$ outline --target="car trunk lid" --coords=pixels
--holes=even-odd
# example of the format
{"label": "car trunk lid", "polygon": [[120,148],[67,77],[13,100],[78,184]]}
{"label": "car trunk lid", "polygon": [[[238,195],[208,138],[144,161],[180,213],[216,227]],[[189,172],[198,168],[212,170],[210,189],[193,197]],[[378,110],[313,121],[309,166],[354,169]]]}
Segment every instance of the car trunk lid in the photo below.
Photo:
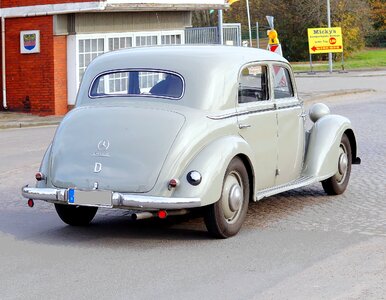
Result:
{"label": "car trunk lid", "polygon": [[97,107],[87,108],[77,108],[65,117],[57,131],[53,144],[52,150],[50,175],[54,186],[65,188],[74,188],[88,190],[95,188],[112,191],[142,193],[150,191],[156,182],[164,162],[174,141],[185,121],[185,117],[178,113],[159,109],[132,107]]}

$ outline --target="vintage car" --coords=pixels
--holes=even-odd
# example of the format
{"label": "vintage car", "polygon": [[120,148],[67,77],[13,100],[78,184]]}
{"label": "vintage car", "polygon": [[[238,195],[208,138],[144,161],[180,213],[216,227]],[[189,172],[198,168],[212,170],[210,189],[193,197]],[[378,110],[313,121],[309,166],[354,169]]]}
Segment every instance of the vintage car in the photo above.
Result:
{"label": "vintage car", "polygon": [[356,140],[350,121],[345,117],[331,114],[326,104],[314,104],[308,114],[313,124],[310,130],[305,129],[306,114],[297,93],[294,77],[289,64],[283,57],[268,51],[241,47],[219,46],[166,46],[158,47],[125,49],[101,55],[90,64],[83,76],[75,107],[65,116],[43,158],[35,187],[22,187],[22,195],[29,199],[29,205],[33,206],[33,200],[43,200],[53,203],[60,218],[69,225],[86,225],[91,222],[99,207],[132,209],[134,219],[184,214],[193,209],[200,208],[208,231],[215,237],[226,238],[234,235],[239,231],[246,216],[249,201],[257,201],[265,197],[321,181],[325,191],[332,195],[344,193],[348,183],[352,164],[359,163]]}

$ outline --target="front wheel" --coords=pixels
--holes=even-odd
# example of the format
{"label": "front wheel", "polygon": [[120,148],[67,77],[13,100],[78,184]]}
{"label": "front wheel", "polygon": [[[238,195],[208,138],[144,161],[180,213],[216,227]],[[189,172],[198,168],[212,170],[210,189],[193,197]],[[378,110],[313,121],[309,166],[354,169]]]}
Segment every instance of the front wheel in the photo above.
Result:
{"label": "front wheel", "polygon": [[217,202],[207,207],[205,212],[204,219],[206,226],[210,234],[217,238],[227,238],[236,235],[239,231],[245,219],[248,207],[250,190],[249,187],[248,173],[241,159],[236,157],[230,163],[226,171],[223,183],[221,197]]}
{"label": "front wheel", "polygon": [[86,226],[91,222],[95,215],[98,209],[97,207],[91,207],[71,205],[55,204],[55,208],[59,216],[63,222],[69,225],[76,226]]}
{"label": "front wheel", "polygon": [[338,165],[338,170],[336,174],[326,180],[322,181],[322,185],[325,192],[330,195],[337,195],[341,194],[346,190],[349,180],[351,171],[352,159],[352,154],[350,142],[346,134],[343,134],[339,148]]}

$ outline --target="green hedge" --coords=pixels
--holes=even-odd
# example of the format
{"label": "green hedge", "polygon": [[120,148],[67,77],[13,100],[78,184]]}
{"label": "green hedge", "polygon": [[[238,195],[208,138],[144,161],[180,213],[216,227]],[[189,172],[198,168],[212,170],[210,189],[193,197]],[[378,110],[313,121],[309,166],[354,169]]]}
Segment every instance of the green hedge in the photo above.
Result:
{"label": "green hedge", "polygon": [[366,36],[366,46],[371,47],[386,47],[386,31],[378,31],[370,35]]}

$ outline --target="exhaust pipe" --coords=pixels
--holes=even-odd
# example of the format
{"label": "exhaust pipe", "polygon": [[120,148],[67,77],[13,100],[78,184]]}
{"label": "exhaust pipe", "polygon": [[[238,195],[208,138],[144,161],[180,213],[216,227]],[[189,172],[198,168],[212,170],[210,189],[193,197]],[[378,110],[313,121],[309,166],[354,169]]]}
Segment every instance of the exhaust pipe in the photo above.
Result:
{"label": "exhaust pipe", "polygon": [[184,215],[190,212],[186,209],[182,209],[180,210],[174,210],[168,211],[164,210],[160,210],[157,212],[140,212],[134,213],[131,215],[131,219],[134,221],[143,219],[147,219],[155,217],[160,217],[158,218],[164,219],[168,216],[175,216]]}
{"label": "exhaust pipe", "polygon": [[134,213],[131,215],[131,219],[134,221],[143,219],[147,219],[152,218],[156,216],[156,214],[151,212],[136,212],[138,213]]}

